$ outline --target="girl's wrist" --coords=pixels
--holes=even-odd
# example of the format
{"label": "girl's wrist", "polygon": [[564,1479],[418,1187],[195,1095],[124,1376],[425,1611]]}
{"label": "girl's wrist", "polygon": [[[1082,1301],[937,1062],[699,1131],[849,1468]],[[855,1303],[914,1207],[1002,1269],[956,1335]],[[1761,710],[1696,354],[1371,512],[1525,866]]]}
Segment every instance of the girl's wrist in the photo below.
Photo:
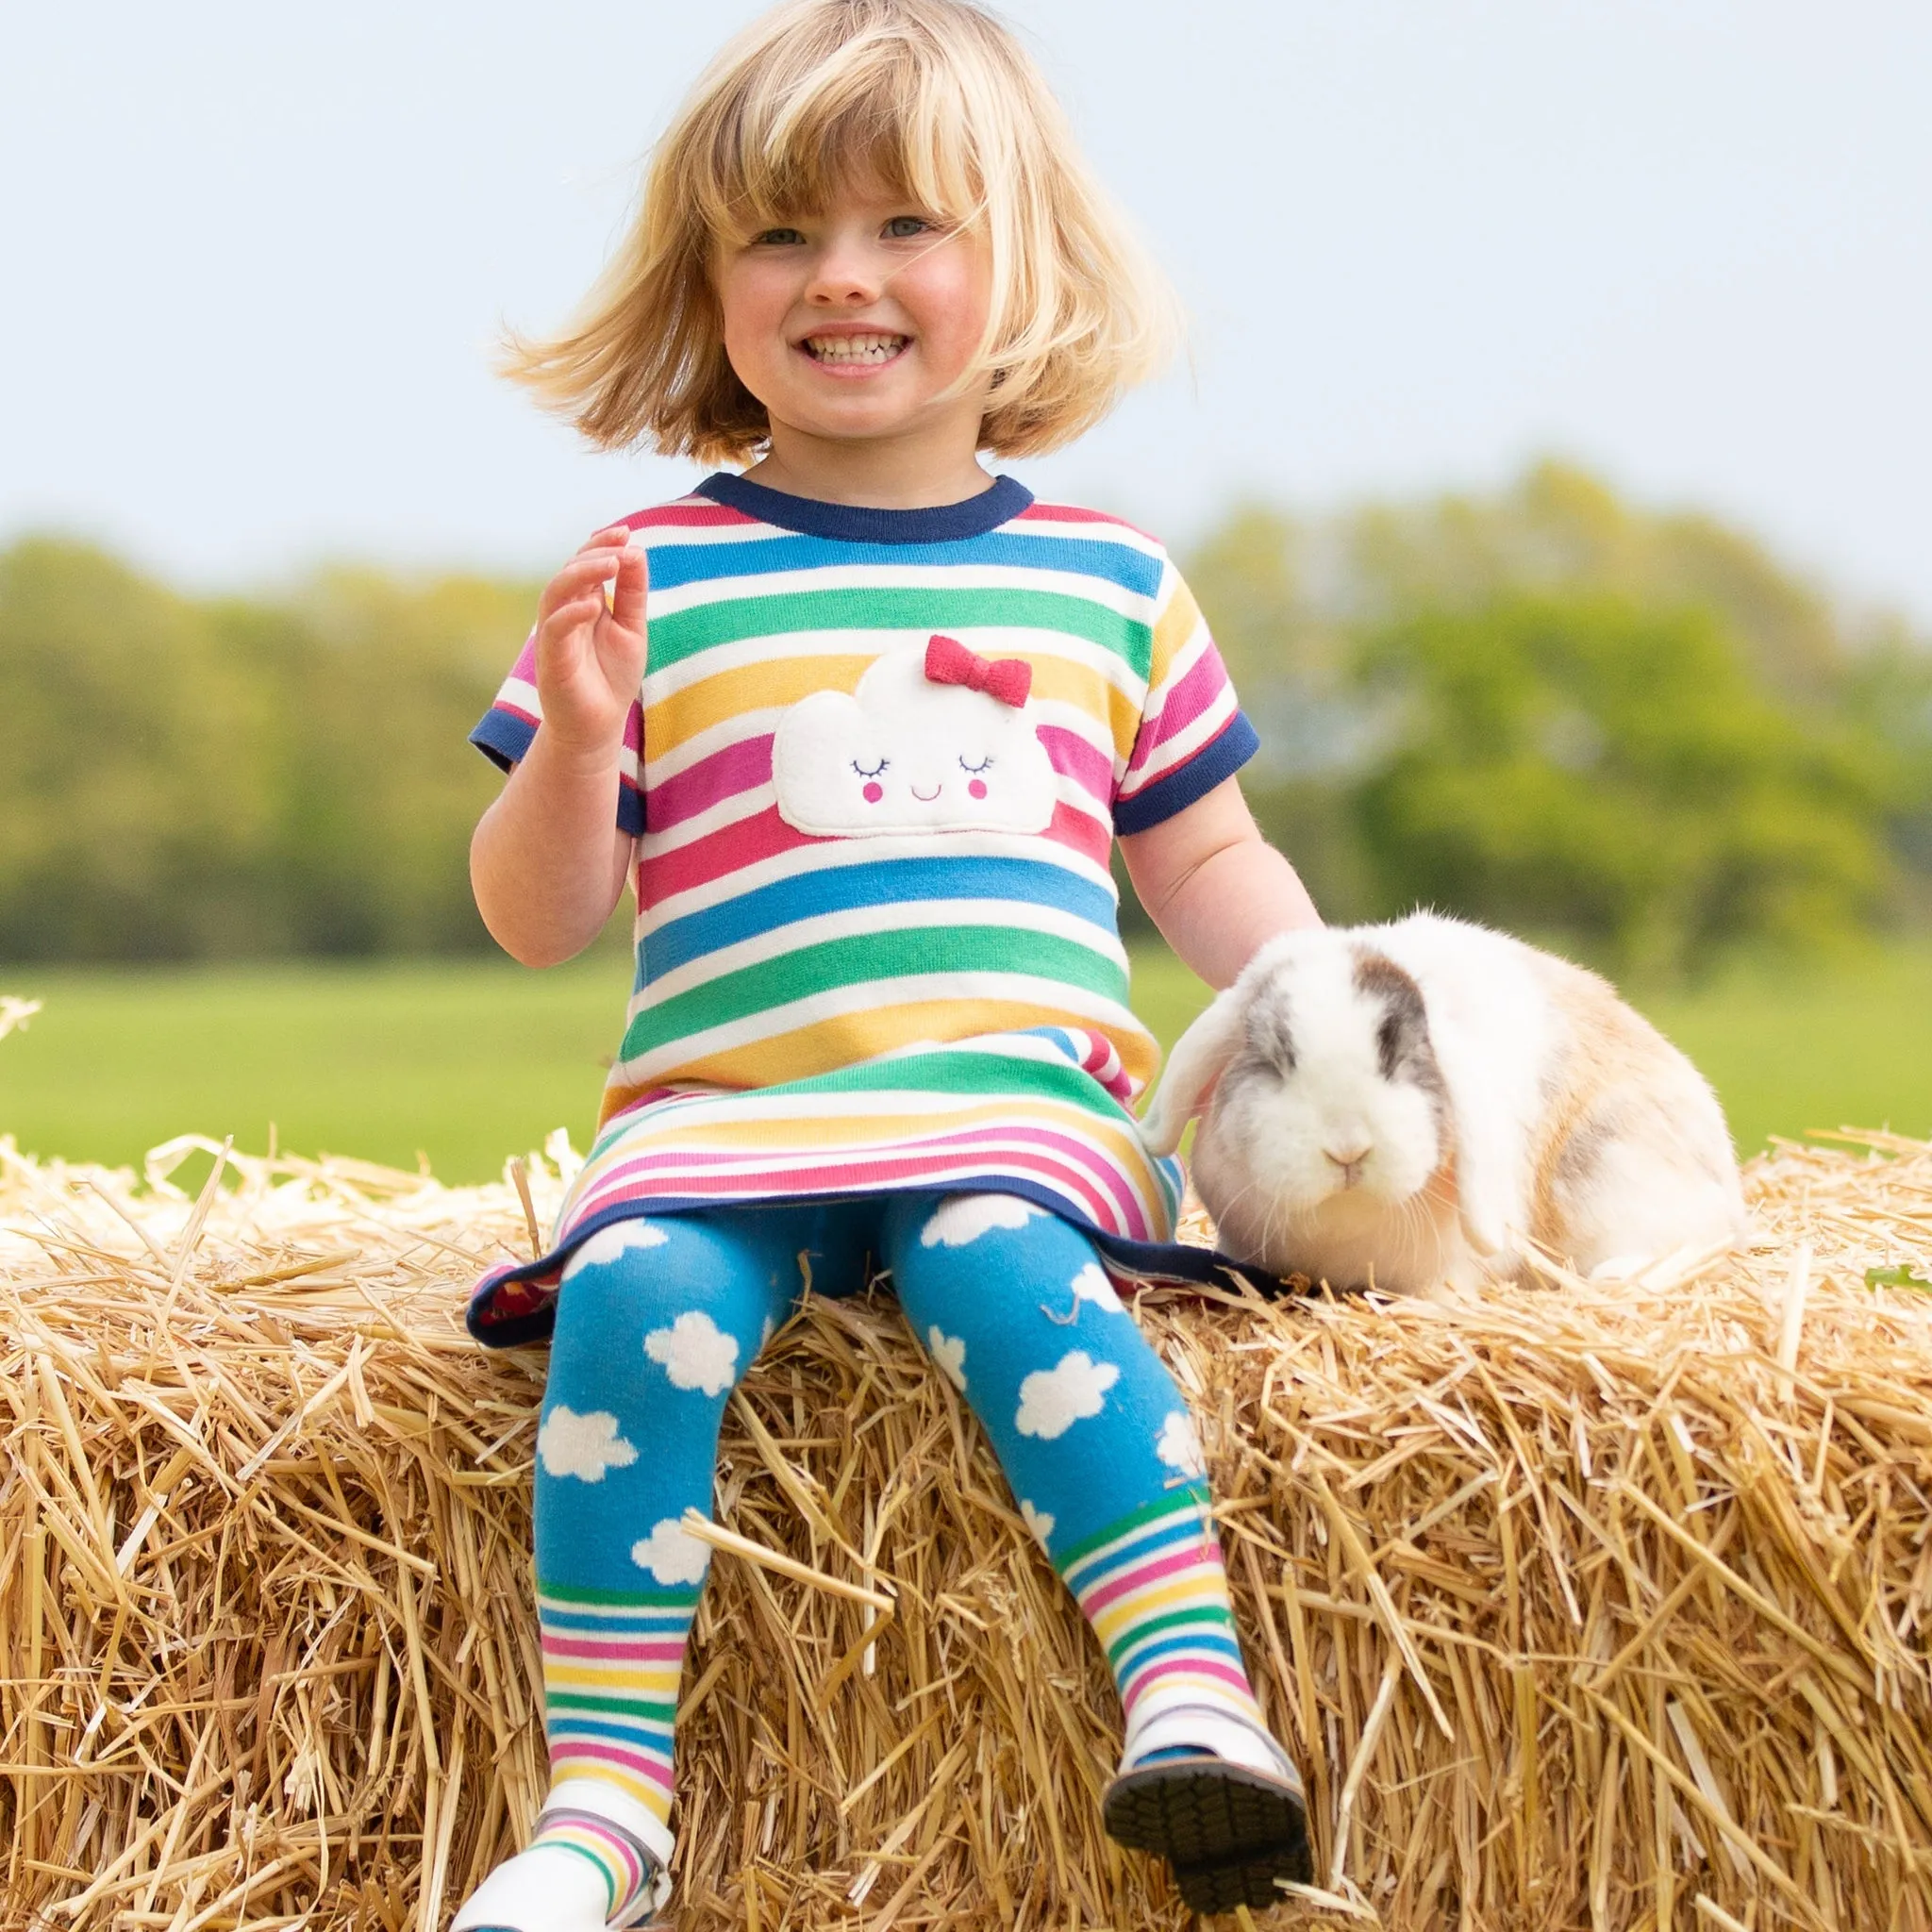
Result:
{"label": "girl's wrist", "polygon": [[588,781],[614,775],[619,768],[624,743],[622,725],[612,732],[581,739],[571,737],[549,721],[539,726],[526,761],[541,762],[542,767],[563,776]]}

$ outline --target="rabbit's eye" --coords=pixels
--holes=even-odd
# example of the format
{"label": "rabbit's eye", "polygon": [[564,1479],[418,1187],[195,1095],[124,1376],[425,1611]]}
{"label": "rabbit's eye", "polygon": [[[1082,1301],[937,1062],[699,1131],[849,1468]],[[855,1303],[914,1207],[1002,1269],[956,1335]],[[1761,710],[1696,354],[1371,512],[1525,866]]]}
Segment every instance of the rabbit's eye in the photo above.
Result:
{"label": "rabbit's eye", "polygon": [[1292,1021],[1285,995],[1277,990],[1258,1000],[1248,1015],[1247,1031],[1251,1049],[1260,1062],[1284,1078],[1295,1072],[1298,1057]]}

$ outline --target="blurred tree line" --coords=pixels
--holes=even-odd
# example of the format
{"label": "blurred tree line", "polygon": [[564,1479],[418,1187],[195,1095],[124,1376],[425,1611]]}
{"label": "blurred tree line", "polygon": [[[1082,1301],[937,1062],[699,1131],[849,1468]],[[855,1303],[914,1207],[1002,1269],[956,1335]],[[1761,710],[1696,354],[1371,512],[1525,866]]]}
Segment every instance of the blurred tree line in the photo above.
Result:
{"label": "blurred tree line", "polygon": [[525,636],[539,587],[458,577],[411,586],[370,571],[330,571],[284,599],[181,597],[93,548],[37,538],[0,553],[0,709],[14,736],[0,768],[0,960],[155,960],[478,951],[491,944],[471,903],[466,859],[469,832],[501,780],[464,741]]}
{"label": "blurred tree line", "polygon": [[1264,746],[1243,781],[1266,833],[1296,860],[1327,918],[1353,923],[1428,905],[1498,924],[1627,975],[1674,978],[1736,948],[1826,948],[1862,932],[1932,922],[1932,649],[1893,619],[1851,620],[1747,538],[1706,516],[1636,509],[1576,468],[1544,462],[1506,491],[1299,521],[1263,505],[1235,510],[1185,563]]}
{"label": "blurred tree line", "polygon": [[[1183,561],[1265,745],[1243,781],[1268,834],[1295,858],[1329,918],[1375,919],[1424,903],[1496,922],[1629,974],[1674,975],[1736,946],[1827,944],[1872,928],[1932,922],[1932,653],[1896,624],[1854,624],[1746,538],[1707,518],[1635,509],[1579,471],[1546,463],[1506,492],[1299,520],[1262,505],[1238,508]],[[0,958],[119,960],[463,952],[490,945],[468,895],[466,841],[499,780],[463,741],[525,636],[538,586],[459,577],[412,585],[371,572],[332,571],[281,598],[185,598],[84,545],[35,538],[0,553],[0,713],[11,728],[0,775]]]}

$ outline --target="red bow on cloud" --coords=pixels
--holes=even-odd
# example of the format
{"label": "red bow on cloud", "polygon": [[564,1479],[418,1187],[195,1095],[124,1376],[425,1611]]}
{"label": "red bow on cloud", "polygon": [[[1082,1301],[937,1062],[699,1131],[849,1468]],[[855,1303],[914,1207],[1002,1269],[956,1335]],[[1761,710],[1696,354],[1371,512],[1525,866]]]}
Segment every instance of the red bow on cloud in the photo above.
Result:
{"label": "red bow on cloud", "polygon": [[1034,668],[1027,660],[1016,658],[988,660],[951,637],[934,634],[928,642],[924,668],[928,681],[963,686],[983,692],[1017,709],[1026,705]]}

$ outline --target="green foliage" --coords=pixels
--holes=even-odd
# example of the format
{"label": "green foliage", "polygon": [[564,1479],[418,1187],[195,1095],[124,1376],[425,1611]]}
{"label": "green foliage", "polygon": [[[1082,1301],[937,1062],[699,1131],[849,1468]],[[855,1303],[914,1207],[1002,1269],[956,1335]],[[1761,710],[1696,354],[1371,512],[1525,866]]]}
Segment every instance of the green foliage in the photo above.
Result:
{"label": "green foliage", "polygon": [[248,947],[253,891],[271,845],[267,694],[258,680],[226,659],[203,609],[144,580],[99,551],[74,544],[31,540],[0,556],[0,713],[8,722],[8,756],[0,763],[0,955],[15,958],[198,956]]}
{"label": "green foliage", "polygon": [[470,898],[466,857],[470,830],[500,782],[465,741],[523,641],[535,591],[464,578],[408,589],[372,573],[337,571],[317,579],[285,612],[231,603],[220,619],[242,651],[266,667],[280,697],[275,793],[280,869],[274,910],[279,951],[322,955],[434,953],[480,949],[490,943]]}
{"label": "green foliage", "polygon": [[1370,919],[1427,903],[1534,934],[1618,970],[1665,977],[1760,942],[1813,951],[1857,930],[1932,917],[1932,654],[1899,630],[1860,631],[1746,539],[1704,517],[1640,512],[1583,473],[1546,463],[1494,499],[1449,498],[1304,524],[1259,506],[1238,510],[1188,562],[1191,578],[1269,749],[1246,781],[1263,828],[1295,859],[1331,918]]}
{"label": "green foliage", "polygon": [[1755,684],[1738,648],[1711,616],[1693,610],[1651,615],[1607,597],[1498,599],[1480,610],[1421,614],[1373,638],[1362,652],[1363,675],[1398,693],[1406,722],[1393,751],[1356,791],[1357,821],[1390,906],[1422,903],[1474,909],[1513,930],[1557,934],[1642,974],[1667,975],[1743,938],[1813,943],[1870,923],[1888,872],[1877,827],[1878,790],[1848,748],[1804,731]]}
{"label": "green foliage", "polygon": [[139,960],[466,950],[489,945],[470,900],[464,855],[471,828],[498,782],[464,741],[522,640],[535,597],[531,589],[459,578],[411,589],[368,573],[330,573],[285,602],[184,599],[80,544],[31,539],[0,555],[0,710],[12,727],[8,758],[0,764],[0,958]]}

